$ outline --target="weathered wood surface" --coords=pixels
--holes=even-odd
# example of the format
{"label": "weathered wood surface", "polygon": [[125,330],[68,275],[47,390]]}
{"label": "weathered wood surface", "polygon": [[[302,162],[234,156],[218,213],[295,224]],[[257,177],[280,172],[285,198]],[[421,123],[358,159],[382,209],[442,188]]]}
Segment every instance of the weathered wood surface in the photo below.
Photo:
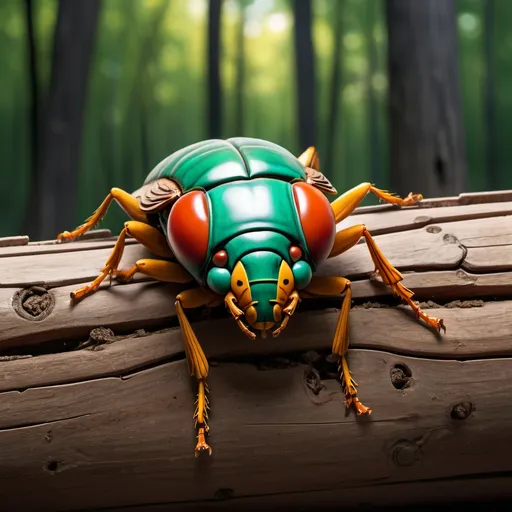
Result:
{"label": "weathered wood surface", "polygon": [[[210,375],[213,457],[195,459],[192,455],[195,440],[192,420],[195,387],[188,375],[173,302],[178,287],[139,279],[130,284],[106,287],[74,307],[69,303],[69,291],[95,277],[116,240],[109,235],[69,244],[29,243],[22,236],[0,245],[0,315],[2,319],[0,343],[0,510],[43,510],[62,511],[133,507],[137,510],[288,508],[346,507],[367,504],[411,504],[457,500],[512,498],[512,460],[509,455],[512,395],[512,192],[499,195],[446,198],[402,210],[381,207],[361,208],[339,228],[364,221],[389,259],[404,272],[404,280],[432,315],[444,317],[447,334],[440,337],[414,320],[407,307],[398,306],[382,283],[368,280],[373,268],[364,243],[324,265],[318,273],[351,276],[355,303],[351,313],[351,368],[360,386],[360,398],[374,409],[371,418],[360,418],[346,411],[341,390],[325,362],[337,319],[339,300],[304,301],[284,333],[276,339],[248,341],[221,309],[193,315],[194,327],[212,363]],[[31,312],[17,313],[20,303],[35,314],[34,304],[14,296],[33,285],[50,312],[44,319],[31,319]],[[124,267],[147,252],[132,241],[123,259]],[[326,366],[320,377],[311,370],[311,353],[315,350]],[[396,381],[397,371],[408,374]]]}

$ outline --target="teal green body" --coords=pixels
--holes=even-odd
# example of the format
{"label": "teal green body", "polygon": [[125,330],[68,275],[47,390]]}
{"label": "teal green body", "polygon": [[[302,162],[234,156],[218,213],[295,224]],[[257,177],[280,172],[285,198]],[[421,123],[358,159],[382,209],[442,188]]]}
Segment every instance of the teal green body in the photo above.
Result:
{"label": "teal green body", "polygon": [[[207,197],[209,226],[208,249],[204,259],[200,264],[176,257],[201,285],[209,287],[219,294],[224,294],[229,290],[231,273],[237,262],[241,261],[247,273],[253,300],[257,301],[258,321],[273,321],[271,301],[275,300],[280,266],[283,260],[292,268],[297,285],[304,286],[308,284],[316,262],[311,261],[293,195],[292,183],[306,180],[305,168],[294,155],[278,145],[258,139],[244,138],[235,138],[226,140],[210,140],[191,145],[172,154],[155,167],[147,177],[145,184],[161,178],[168,178],[177,183],[185,194],[194,190],[203,190]],[[218,250],[226,250],[228,257],[227,263],[222,269],[214,266],[211,258]],[[169,210],[159,213],[160,224],[173,249],[168,224]],[[292,245],[300,247],[304,254],[303,261],[295,263],[291,260],[289,249]]]}

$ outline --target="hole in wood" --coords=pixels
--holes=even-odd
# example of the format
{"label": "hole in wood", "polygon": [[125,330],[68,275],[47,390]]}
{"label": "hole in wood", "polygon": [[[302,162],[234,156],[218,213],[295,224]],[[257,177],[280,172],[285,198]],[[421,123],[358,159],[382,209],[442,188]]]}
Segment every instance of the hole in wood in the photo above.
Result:
{"label": "hole in wood", "polygon": [[399,363],[394,365],[391,369],[390,374],[391,381],[393,385],[396,389],[404,389],[411,386],[412,380],[412,372],[408,366],[401,363]]}
{"label": "hole in wood", "polygon": [[42,320],[48,316],[53,310],[55,303],[54,297],[45,288],[38,286],[32,286],[32,287],[17,291],[14,295],[12,303],[14,309],[18,315],[27,320],[38,321]]}
{"label": "hole in wood", "polygon": [[53,460],[47,462],[44,467],[45,470],[51,473],[56,473],[59,468],[60,462]]}
{"label": "hole in wood", "polygon": [[438,226],[428,226],[426,229],[427,232],[430,233],[434,233],[434,234],[438,233],[442,231],[442,228]]}
{"label": "hole in wood", "polygon": [[456,420],[464,420],[468,418],[472,415],[474,408],[473,404],[470,402],[463,402],[458,404],[457,404],[452,408],[450,416]]}

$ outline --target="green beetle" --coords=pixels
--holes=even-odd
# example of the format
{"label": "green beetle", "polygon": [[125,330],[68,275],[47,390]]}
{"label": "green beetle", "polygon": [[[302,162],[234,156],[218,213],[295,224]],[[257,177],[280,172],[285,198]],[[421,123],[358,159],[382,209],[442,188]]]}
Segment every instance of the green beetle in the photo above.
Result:
{"label": "green beetle", "polygon": [[[430,326],[439,330],[444,327],[443,320],[427,316],[411,299],[414,294],[401,284],[402,276],[385,258],[364,225],[358,225],[336,232],[336,224],[349,215],[369,192],[389,203],[399,206],[413,205],[422,199],[421,195],[411,193],[405,200],[364,182],[329,203],[324,193],[336,194],[336,190],[321,172],[316,151],[312,146],[298,157],[276,144],[255,138],[233,138],[226,140],[207,140],[186,147],[168,156],[150,172],[141,188],[132,194],[114,187],[93,215],[74,231],[61,233],[58,237],[60,241],[73,239],[96,225],[106,213],[114,198],[133,220],[125,223],[111,255],[99,275],[92,283],[73,292],[72,299],[77,300],[94,291],[108,275],[126,283],[137,271],[162,281],[181,283],[195,282],[196,286],[185,290],[176,297],[176,310],[182,331],[189,369],[198,381],[197,407],[194,415],[197,431],[196,455],[203,451],[212,452],[205,438],[209,431],[207,390],[208,362],[183,309],[225,304],[243,332],[254,340],[258,331],[263,336],[279,336],[302,298],[343,295],[341,311],[333,343],[333,353],[339,356],[339,368],[347,406],[353,404],[359,414],[368,414],[372,411],[361,403],[346,360],[348,345],[348,317],[351,301],[350,281],[342,277],[321,277],[312,275],[320,263],[351,248],[363,237],[382,280]],[[142,259],[127,270],[118,270],[127,235],[132,236],[161,259]]]}

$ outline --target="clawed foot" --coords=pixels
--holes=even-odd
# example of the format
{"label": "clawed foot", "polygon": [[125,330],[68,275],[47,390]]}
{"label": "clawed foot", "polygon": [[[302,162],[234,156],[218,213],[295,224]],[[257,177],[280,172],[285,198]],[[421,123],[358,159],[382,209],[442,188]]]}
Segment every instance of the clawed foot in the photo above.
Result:
{"label": "clawed foot", "polygon": [[[114,266],[109,263],[103,270],[102,268],[102,273],[91,283],[76,290],[70,293],[71,299],[77,301],[82,299],[98,290],[100,284],[104,281],[105,277],[110,276],[110,285],[112,281],[112,278],[120,271],[114,270]],[[115,260],[115,264],[117,265],[117,260]]]}
{"label": "clawed foot", "polygon": [[422,200],[424,195],[420,194],[414,194],[410,192],[407,197],[402,200],[402,206],[413,206],[419,204]]}
{"label": "clawed foot", "polygon": [[196,447],[194,451],[195,458],[196,457],[197,457],[202,453],[207,452],[211,457],[212,453],[212,448],[206,443],[205,436],[205,428],[201,426],[198,430],[197,440],[198,439]]}
{"label": "clawed foot", "polygon": [[442,329],[445,334],[446,332],[446,327],[445,327],[443,319],[432,317],[431,317],[427,315],[421,311],[416,311],[416,315],[418,319],[421,318],[426,322],[428,326],[434,328],[440,333]]}
{"label": "clawed foot", "polygon": [[89,227],[83,228],[86,226],[84,225],[79,227],[71,232],[67,231],[64,231],[57,235],[57,242],[61,243],[62,242],[69,242],[73,241],[79,236],[88,231]]}
{"label": "clawed foot", "polygon": [[86,296],[96,291],[99,286],[100,285],[86,285],[70,293],[70,296],[73,301],[77,301],[82,299]]}
{"label": "clawed foot", "polygon": [[278,337],[281,333],[286,327],[290,318],[290,314],[286,314],[278,328],[275,329],[272,333],[272,334],[274,338]]}
{"label": "clawed foot", "polygon": [[60,243],[64,241],[70,241],[74,240],[75,236],[70,232],[69,231],[65,231],[57,235],[57,241]]}
{"label": "clawed foot", "polygon": [[370,415],[372,412],[372,410],[364,405],[358,398],[357,396],[353,395],[347,394],[345,398],[346,398],[346,407],[348,408],[352,405],[354,405],[358,415],[363,415],[367,414]]}

